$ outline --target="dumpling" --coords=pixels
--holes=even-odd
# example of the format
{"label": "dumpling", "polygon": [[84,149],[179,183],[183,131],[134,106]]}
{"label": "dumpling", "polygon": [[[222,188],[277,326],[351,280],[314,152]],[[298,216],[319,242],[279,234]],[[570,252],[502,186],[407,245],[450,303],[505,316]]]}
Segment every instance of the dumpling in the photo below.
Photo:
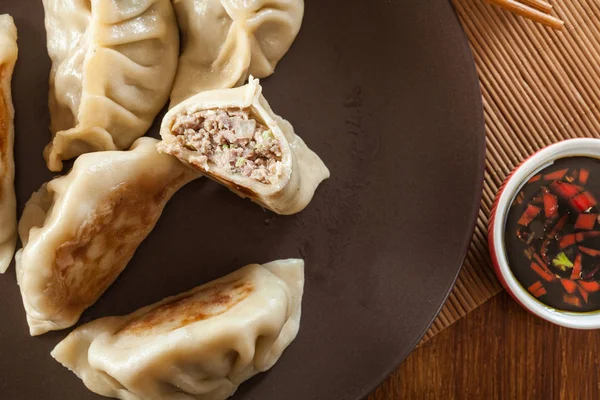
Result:
{"label": "dumpling", "polygon": [[249,83],[243,87],[203,92],[179,104],[167,113],[161,125],[162,140],[158,146],[159,151],[174,155],[198,169],[211,178],[225,185],[242,197],[247,197],[266,208],[280,214],[294,214],[304,209],[310,202],[318,185],[330,176],[329,171],[320,158],[308,148],[302,139],[296,135],[290,123],[275,115],[266,100],[261,94],[262,90],[258,80],[251,78]]}
{"label": "dumpling", "polygon": [[53,139],[44,152],[49,169],[53,171],[62,171],[62,162],[88,152],[129,148],[136,139],[144,135],[168,99],[176,72],[179,49],[179,37],[174,11],[170,0],[43,0],[48,50],[52,62],[49,101]]}
{"label": "dumpling", "polygon": [[156,151],[157,139],[139,138],[129,151],[116,151],[92,153],[80,156],[67,175],[53,179],[32,196],[26,205],[18,227],[23,247],[16,255],[17,274],[31,335],[39,335],[51,330],[64,329],[75,324],[84,310],[93,304],[125,268],[138,246],[153,229],[166,203],[178,189],[200,175],[174,158]]}
{"label": "dumpling", "polygon": [[15,249],[17,236],[16,203],[14,184],[14,162],[13,155],[14,133],[14,111],[11,93],[11,80],[18,53],[17,42],[17,31],[11,16],[7,15],[0,15],[0,273],[4,273],[12,260]]}
{"label": "dumpling", "polygon": [[233,87],[243,84],[250,74],[258,78],[263,78],[272,74],[278,62],[288,51],[301,27],[304,11],[304,0],[173,0],[182,36],[182,52],[171,100],[172,106],[202,91]]}
{"label": "dumpling", "polygon": [[77,328],[50,353],[54,358],[81,378],[88,389],[100,395],[127,400],[158,399],[186,399],[221,400],[233,395],[240,384],[258,373],[270,369],[278,360],[283,352],[295,338],[299,329],[304,281],[304,261],[297,259],[275,261],[262,265],[252,264],[222,278],[139,310],[127,316],[102,318]]}

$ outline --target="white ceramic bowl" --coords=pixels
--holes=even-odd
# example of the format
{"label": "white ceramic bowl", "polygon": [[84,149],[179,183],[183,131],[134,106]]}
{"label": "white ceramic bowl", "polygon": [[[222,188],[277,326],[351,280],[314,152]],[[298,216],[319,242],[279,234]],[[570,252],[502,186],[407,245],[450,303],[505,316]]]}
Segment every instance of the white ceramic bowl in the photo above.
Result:
{"label": "white ceramic bowl", "polygon": [[543,149],[533,155],[526,160],[511,173],[499,190],[492,209],[488,233],[488,241],[493,265],[499,280],[516,301],[532,313],[555,324],[571,328],[584,329],[600,329],[600,311],[588,313],[576,313],[556,310],[547,306],[536,299],[517,281],[509,266],[504,243],[504,237],[506,220],[509,209],[514,198],[525,182],[526,182],[538,172],[558,159],[575,156],[585,156],[600,159],[600,139],[571,139],[554,144]]}

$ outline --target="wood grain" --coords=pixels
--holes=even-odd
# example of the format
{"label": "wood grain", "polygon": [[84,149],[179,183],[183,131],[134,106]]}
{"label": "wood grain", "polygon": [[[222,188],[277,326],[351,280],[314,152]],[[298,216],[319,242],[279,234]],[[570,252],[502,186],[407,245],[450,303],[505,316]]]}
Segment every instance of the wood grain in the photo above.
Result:
{"label": "wood grain", "polygon": [[490,208],[497,190],[506,176],[514,167],[539,149],[557,141],[577,137],[600,137],[600,2],[596,0],[552,0],[553,12],[566,23],[563,31],[557,32],[479,0],[452,0],[471,45],[479,76],[483,98],[487,143],[486,169],[482,203],[473,240],[456,286],[438,318],[424,338],[422,344],[478,307],[501,290],[493,274],[487,250],[486,232]]}
{"label": "wood grain", "polygon": [[521,399],[598,399],[600,395],[600,331],[578,331],[558,327],[529,314],[503,292],[481,307],[413,352],[397,371],[368,400],[423,399],[484,399],[488,400]]}

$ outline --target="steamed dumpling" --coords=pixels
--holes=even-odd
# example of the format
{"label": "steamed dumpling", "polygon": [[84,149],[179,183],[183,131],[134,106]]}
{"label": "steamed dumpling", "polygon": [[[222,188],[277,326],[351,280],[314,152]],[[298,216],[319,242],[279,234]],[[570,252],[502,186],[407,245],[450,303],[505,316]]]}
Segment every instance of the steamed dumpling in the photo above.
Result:
{"label": "steamed dumpling", "polygon": [[17,236],[16,203],[14,184],[14,163],[13,154],[14,132],[14,111],[11,93],[11,79],[18,53],[17,44],[17,31],[12,18],[8,15],[0,15],[0,273],[4,273],[10,264],[15,250]]}
{"label": "steamed dumpling", "polygon": [[134,141],[145,134],[156,116],[168,100],[176,71],[179,48],[179,38],[174,11],[170,0],[43,0],[48,50],[52,63],[49,102],[53,140],[46,148],[45,155],[50,171],[61,171],[62,162],[88,152],[129,148]]}
{"label": "steamed dumpling", "polygon": [[200,175],[169,155],[159,154],[156,150],[157,139],[139,138],[129,151],[112,151],[92,153],[80,156],[76,161],[73,168],[67,175],[53,179],[32,196],[26,205],[18,227],[23,247],[16,255],[17,274],[31,335],[37,335],[69,327],[76,323],[83,311],[94,303],[124,269],[139,245],[153,229],[167,202],[180,187]]}
{"label": "steamed dumpling", "polygon": [[249,83],[243,87],[202,92],[171,109],[164,118],[161,128],[162,141],[158,146],[159,151],[174,155],[184,162],[188,163],[213,179],[223,184],[242,197],[247,197],[266,208],[280,214],[293,214],[302,210],[309,204],[319,184],[331,175],[321,159],[295,133],[290,123],[274,114],[266,100],[261,94],[262,90],[258,80],[251,78]]}
{"label": "steamed dumpling", "polygon": [[304,11],[304,0],[173,0],[174,5],[182,35],[182,52],[171,100],[171,107],[202,91],[233,87],[243,84],[250,74],[258,78],[263,78],[272,74],[278,62],[286,53],[292,44],[301,27]]}
{"label": "steamed dumpling", "polygon": [[255,264],[249,265],[227,276],[139,310],[127,316],[102,318],[77,328],[52,351],[52,356],[82,379],[87,388],[100,395],[127,400],[160,399],[182,400],[186,399],[221,400],[231,396],[240,384],[258,373],[268,370],[277,362],[283,352],[295,338],[299,329],[304,279],[304,261],[296,259],[277,261],[262,265]]}

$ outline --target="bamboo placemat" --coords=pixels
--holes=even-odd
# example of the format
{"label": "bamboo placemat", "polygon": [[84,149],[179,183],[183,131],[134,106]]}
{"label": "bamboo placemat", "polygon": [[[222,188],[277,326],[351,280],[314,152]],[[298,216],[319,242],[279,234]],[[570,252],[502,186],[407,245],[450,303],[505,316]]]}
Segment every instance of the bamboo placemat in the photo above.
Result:
{"label": "bamboo placemat", "polygon": [[502,289],[493,273],[487,248],[486,232],[491,205],[498,187],[513,168],[528,156],[543,147],[560,140],[577,137],[600,137],[600,2],[596,0],[550,0],[554,8],[554,14],[565,22],[564,31],[558,32],[514,15],[480,0],[452,0],[471,45],[479,76],[483,99],[487,141],[486,169],[482,203],[473,240],[455,287],[440,314],[424,338],[423,343],[498,293]]}

